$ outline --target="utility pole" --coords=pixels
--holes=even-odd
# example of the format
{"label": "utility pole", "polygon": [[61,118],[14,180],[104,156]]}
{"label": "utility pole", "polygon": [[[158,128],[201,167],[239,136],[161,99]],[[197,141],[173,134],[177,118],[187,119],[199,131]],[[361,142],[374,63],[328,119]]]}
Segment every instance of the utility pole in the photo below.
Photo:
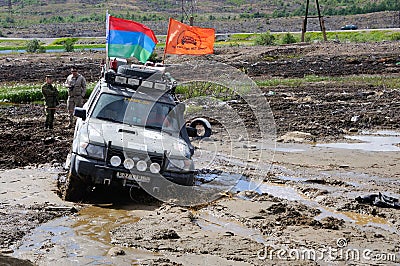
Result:
{"label": "utility pole", "polygon": [[193,26],[194,16],[193,18],[194,11],[194,7],[193,0],[188,1],[186,0],[186,2],[188,6],[186,8],[184,0],[181,0],[181,22],[184,23],[184,19],[189,20],[189,25],[192,26]]}
{"label": "utility pole", "polygon": [[320,8],[318,0],[315,0],[318,13],[318,16],[308,16],[309,4],[309,0],[306,0],[306,9],[305,16],[303,22],[302,30],[301,41],[304,42],[307,24],[307,19],[310,18],[318,18],[321,31],[323,34],[324,41],[328,41],[327,40],[326,32],[324,24],[323,17],[321,14]]}

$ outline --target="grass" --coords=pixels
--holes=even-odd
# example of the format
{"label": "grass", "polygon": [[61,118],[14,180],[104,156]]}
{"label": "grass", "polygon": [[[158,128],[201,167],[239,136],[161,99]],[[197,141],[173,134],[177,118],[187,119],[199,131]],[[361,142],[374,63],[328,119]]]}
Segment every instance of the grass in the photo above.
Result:
{"label": "grass", "polygon": [[[354,42],[358,43],[363,42],[376,42],[392,40],[396,41],[400,39],[400,32],[393,30],[373,30],[369,31],[346,31],[348,32],[338,31],[326,32],[327,37],[328,41]],[[260,34],[256,33],[249,34],[234,34],[230,35],[228,40],[224,41],[216,42],[216,46],[228,46],[253,45],[255,38]],[[308,42],[323,41],[323,36],[321,32],[306,32],[305,37],[305,41]],[[275,38],[275,44],[278,45],[283,44],[283,38],[288,33],[284,32],[280,33],[272,32],[271,33]],[[300,42],[301,38],[301,33],[291,33],[297,42]]]}
{"label": "grass", "polygon": [[257,81],[256,80],[256,84],[261,87],[274,87],[281,86],[294,87],[305,86],[310,83],[319,83],[317,82],[334,83],[340,85],[361,85],[376,87],[384,87],[388,89],[400,89],[400,77],[396,76],[390,76],[372,75],[354,76],[334,77],[320,76],[310,75],[303,78],[295,78],[279,79],[279,78]]}
{"label": "grass", "polygon": [[[359,43],[360,42],[378,42],[392,40],[400,40],[400,32],[395,30],[373,30],[369,31],[350,31],[344,32],[340,31],[336,32],[326,32],[328,41],[353,42]],[[231,34],[227,41],[220,41],[215,43],[215,47],[234,46],[249,46],[254,45],[254,40],[260,34],[256,33],[240,33],[236,34]],[[105,48],[105,39],[104,43],[94,38],[73,38],[76,42],[74,45],[75,50],[81,50],[100,49]],[[24,50],[26,46],[27,40],[7,39],[9,40],[0,40],[0,50]],[[64,50],[62,43],[67,38],[57,38],[50,44],[42,44],[46,50]],[[307,32],[305,36],[306,43],[307,42],[323,41],[323,37],[321,32]],[[275,37],[275,45],[279,45],[283,43],[283,38],[288,33],[276,33],[272,32],[271,34]],[[297,42],[300,42],[301,37],[301,33],[291,33]],[[165,41],[160,41],[157,45],[158,48],[165,48]],[[156,36],[160,40],[165,40],[165,36]]]}
{"label": "grass", "polygon": [[[31,84],[22,84],[17,83],[13,84],[4,84],[0,86],[0,102],[21,103],[25,103],[40,102],[44,99],[41,91],[41,87],[42,83],[40,84],[33,83]],[[60,84],[54,84],[57,88],[59,92],[59,100],[66,100],[68,96],[67,89]],[[95,81],[87,84],[87,88],[86,97],[88,97],[92,91],[95,85]]]}
{"label": "grass", "polygon": [[[258,86],[271,89],[278,86],[297,87],[306,86],[312,83],[332,83],[345,86],[360,85],[372,87],[383,87],[387,89],[400,89],[400,77],[396,76],[367,75],[359,76],[354,76],[334,77],[310,75],[303,78],[295,78],[259,80],[255,82]],[[43,98],[41,91],[41,84],[31,83],[33,84],[13,84],[4,84],[0,86],[0,102],[21,103],[41,102]],[[194,97],[205,96],[211,96],[221,100],[230,100],[235,94],[232,90],[221,85],[204,82],[194,82],[192,83],[178,86],[176,92],[180,97],[185,99]],[[60,100],[67,100],[67,89],[60,84],[54,84],[58,88],[60,95]],[[95,82],[88,83],[86,98],[90,95],[95,85]]]}

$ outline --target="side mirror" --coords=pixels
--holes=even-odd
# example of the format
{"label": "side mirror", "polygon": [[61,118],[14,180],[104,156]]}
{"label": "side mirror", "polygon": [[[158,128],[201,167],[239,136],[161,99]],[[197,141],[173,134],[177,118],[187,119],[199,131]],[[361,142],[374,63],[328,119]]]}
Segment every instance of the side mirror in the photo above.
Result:
{"label": "side mirror", "polygon": [[87,119],[86,118],[86,109],[85,109],[81,107],[76,107],[75,106],[73,115],[82,119],[83,120]]}
{"label": "side mirror", "polygon": [[197,129],[192,127],[186,126],[186,129],[189,137],[195,137],[199,136],[197,134]]}

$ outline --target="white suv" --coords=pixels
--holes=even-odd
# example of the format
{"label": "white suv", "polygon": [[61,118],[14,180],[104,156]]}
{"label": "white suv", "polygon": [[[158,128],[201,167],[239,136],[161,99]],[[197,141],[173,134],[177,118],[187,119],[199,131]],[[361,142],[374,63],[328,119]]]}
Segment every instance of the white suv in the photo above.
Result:
{"label": "white suv", "polygon": [[[63,196],[65,200],[78,201],[82,199],[89,188],[99,186],[139,187],[143,184],[156,186],[160,179],[165,179],[175,184],[186,185],[193,185],[195,170],[192,158],[194,150],[189,137],[198,136],[195,128],[186,126],[183,114],[185,108],[182,103],[178,103],[174,95],[174,91],[176,84],[170,76],[165,74],[165,68],[161,67],[130,66],[124,65],[119,67],[117,72],[108,71],[95,87],[89,99],[82,108],[75,108],[74,115],[78,117],[71,152],[68,157],[66,164],[69,168]],[[211,134],[211,128],[207,120],[201,119],[191,122],[193,126],[200,124],[206,129],[206,138]]]}

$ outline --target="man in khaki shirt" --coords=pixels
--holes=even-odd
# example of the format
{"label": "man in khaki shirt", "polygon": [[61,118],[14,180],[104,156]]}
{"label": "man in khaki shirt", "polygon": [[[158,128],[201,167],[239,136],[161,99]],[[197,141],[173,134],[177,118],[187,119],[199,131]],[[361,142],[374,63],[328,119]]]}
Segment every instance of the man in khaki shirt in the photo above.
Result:
{"label": "man in khaki shirt", "polygon": [[72,66],[71,70],[71,74],[66,78],[65,85],[68,89],[68,95],[67,106],[69,113],[69,122],[68,127],[71,127],[73,124],[73,112],[75,107],[82,107],[84,102],[83,100],[86,93],[86,81],[84,77],[80,74],[78,72],[76,68]]}

